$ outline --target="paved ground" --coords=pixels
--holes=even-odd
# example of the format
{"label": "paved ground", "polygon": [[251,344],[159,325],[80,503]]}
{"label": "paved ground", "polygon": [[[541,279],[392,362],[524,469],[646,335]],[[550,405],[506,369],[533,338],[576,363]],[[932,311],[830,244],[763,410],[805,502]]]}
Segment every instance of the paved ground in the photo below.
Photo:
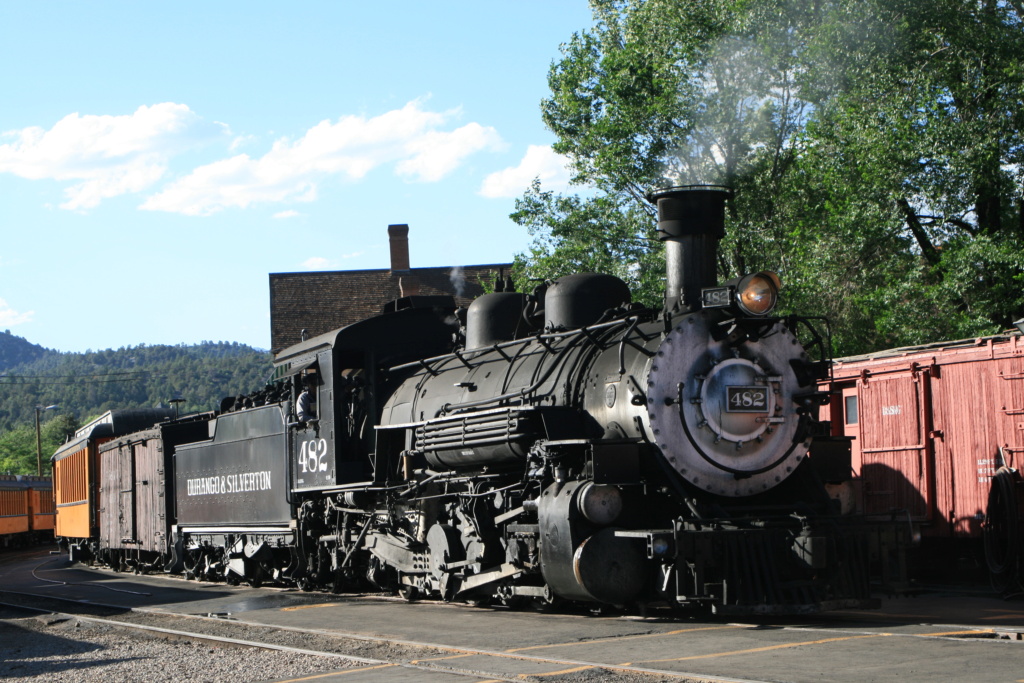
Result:
{"label": "paved ground", "polygon": [[[1024,631],[1024,601],[1006,602],[982,592],[937,592],[912,598],[886,599],[880,611],[844,612],[799,619],[763,619],[739,623],[721,620],[679,621],[657,618],[541,614],[430,603],[418,603],[195,583],[158,576],[125,575],[71,566],[64,556],[41,554],[12,565],[0,566],[0,588],[185,614],[213,614],[246,622],[325,631],[358,637],[431,644],[449,653],[432,659],[458,672],[502,670],[503,681],[530,676],[538,680],[556,680],[561,674],[593,671],[597,680],[597,665],[610,669],[626,665],[705,680],[821,682],[901,681],[906,683],[946,681],[994,681],[1024,683],[1024,640],[1016,640]],[[384,666],[318,676],[317,681],[363,682],[421,680],[436,683],[474,678]]]}

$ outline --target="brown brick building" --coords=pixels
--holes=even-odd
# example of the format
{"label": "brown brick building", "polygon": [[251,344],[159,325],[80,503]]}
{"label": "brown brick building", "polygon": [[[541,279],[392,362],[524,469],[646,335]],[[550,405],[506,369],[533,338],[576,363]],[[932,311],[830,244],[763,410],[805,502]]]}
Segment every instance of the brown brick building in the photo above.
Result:
{"label": "brown brick building", "polygon": [[300,341],[303,329],[310,338],[380,313],[384,304],[402,296],[419,295],[453,295],[459,305],[466,306],[484,291],[480,282],[493,280],[500,271],[510,273],[511,263],[427,268],[410,268],[408,225],[389,225],[391,264],[390,269],[280,273],[270,273],[271,349],[275,352]]}

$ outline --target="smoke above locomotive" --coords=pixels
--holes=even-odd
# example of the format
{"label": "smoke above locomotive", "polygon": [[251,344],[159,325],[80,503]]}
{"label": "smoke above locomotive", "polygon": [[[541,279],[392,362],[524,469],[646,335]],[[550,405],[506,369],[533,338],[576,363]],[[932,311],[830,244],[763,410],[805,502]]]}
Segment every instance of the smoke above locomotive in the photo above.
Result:
{"label": "smoke above locomotive", "polygon": [[450,297],[410,296],[393,302],[380,314],[278,352],[274,384],[209,421],[209,438],[178,446],[174,464],[178,516],[169,530],[170,550],[158,563],[196,577],[278,582],[342,590],[370,585],[407,596],[508,604],[574,602],[626,605],[659,603],[723,613],[790,613],[869,604],[866,530],[838,516],[820,475],[827,472],[848,473],[841,450],[812,447],[830,429],[818,420],[817,381],[828,373],[827,344],[808,318],[773,316],[781,281],[773,272],[752,273],[720,285],[717,280],[717,246],[724,233],[724,206],[732,192],[713,185],[656,191],[659,236],[666,244],[665,306],[655,310],[633,303],[628,286],[609,274],[579,273],[548,282],[525,294],[503,285],[459,313]]}

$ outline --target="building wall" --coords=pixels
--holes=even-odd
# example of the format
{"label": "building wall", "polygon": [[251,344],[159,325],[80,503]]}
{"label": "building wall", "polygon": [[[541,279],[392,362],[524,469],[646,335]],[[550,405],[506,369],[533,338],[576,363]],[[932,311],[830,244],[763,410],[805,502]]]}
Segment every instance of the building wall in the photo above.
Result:
{"label": "building wall", "polygon": [[409,268],[408,226],[392,224],[389,228],[392,267],[387,269],[283,273],[269,274],[271,326],[271,348],[274,352],[299,342],[303,329],[310,338],[380,313],[384,304],[402,296],[416,295],[453,295],[460,306],[468,306],[473,299],[484,293],[483,282],[492,281],[501,271],[507,276],[512,268],[510,263],[428,268]]}

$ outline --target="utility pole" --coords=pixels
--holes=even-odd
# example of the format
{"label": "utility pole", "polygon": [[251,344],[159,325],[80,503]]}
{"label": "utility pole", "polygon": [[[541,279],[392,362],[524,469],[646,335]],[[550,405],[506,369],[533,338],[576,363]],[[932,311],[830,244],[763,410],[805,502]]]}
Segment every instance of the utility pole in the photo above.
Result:
{"label": "utility pole", "polygon": [[57,408],[57,404],[44,407],[39,405],[35,406],[35,424],[37,448],[37,475],[42,476],[41,442],[40,417],[41,412]]}

